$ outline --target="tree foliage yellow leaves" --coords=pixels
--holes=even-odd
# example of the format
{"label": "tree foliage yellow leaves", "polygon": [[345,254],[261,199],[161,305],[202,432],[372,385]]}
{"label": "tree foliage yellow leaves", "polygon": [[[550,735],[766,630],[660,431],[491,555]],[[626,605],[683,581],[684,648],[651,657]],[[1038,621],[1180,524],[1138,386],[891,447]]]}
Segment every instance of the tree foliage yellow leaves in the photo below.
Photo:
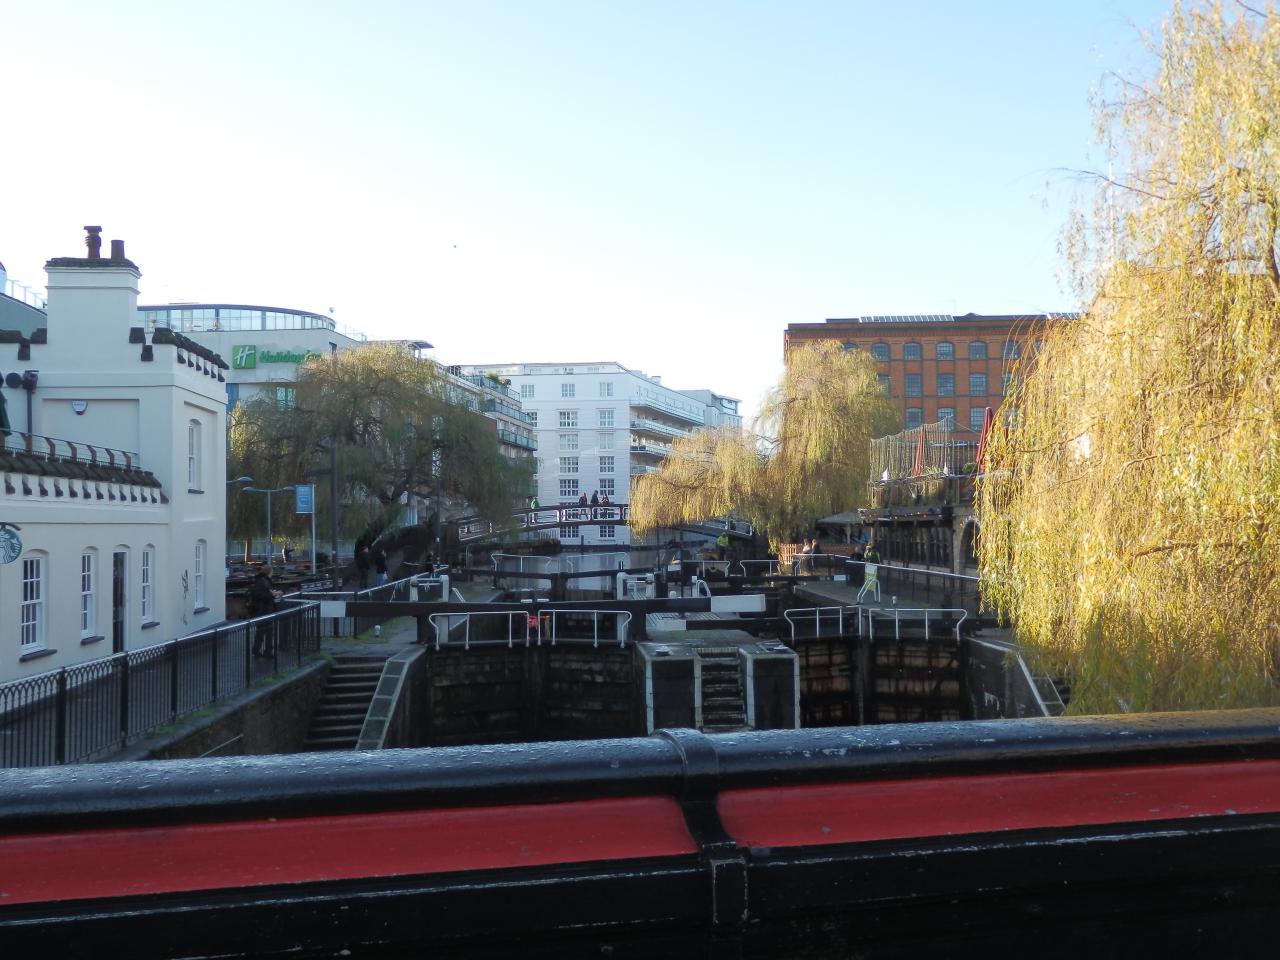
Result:
{"label": "tree foliage yellow leaves", "polygon": [[725,430],[705,431],[677,440],[659,472],[638,479],[632,489],[630,527],[639,534],[659,526],[671,527],[732,513],[750,521],[775,544],[807,533],[817,518],[858,506],[858,498],[866,488],[870,439],[898,430],[898,417],[878,384],[876,363],[865,353],[845,351],[838,342],[824,340],[791,349],[781,381],[764,399],[754,434]]}
{"label": "tree foliage yellow leaves", "polygon": [[1018,408],[1017,429],[993,434],[978,495],[980,563],[986,598],[1015,622],[1020,639],[1046,669],[1071,680],[1073,713],[1228,707],[1280,703],[1277,620],[1280,609],[1280,427],[1280,277],[1276,248],[1280,216],[1280,20],[1273,11],[1210,4],[1172,11],[1154,48],[1159,65],[1149,78],[1123,79],[1095,106],[1114,172],[1101,178],[1095,205],[1069,228],[1066,246],[1086,314],[1049,334],[1008,401]]}

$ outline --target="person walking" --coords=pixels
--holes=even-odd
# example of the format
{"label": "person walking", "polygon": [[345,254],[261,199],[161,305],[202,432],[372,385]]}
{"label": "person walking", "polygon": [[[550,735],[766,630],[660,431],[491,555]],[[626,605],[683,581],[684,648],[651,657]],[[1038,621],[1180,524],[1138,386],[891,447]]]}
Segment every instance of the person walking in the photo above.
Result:
{"label": "person walking", "polygon": [[880,562],[880,555],[875,549],[872,542],[868,542],[863,553],[864,582],[854,603],[861,603],[865,595],[870,592],[874,594],[876,601],[880,602],[880,588],[878,580],[878,566]]}
{"label": "person walking", "polygon": [[386,553],[382,545],[377,545],[374,550],[372,557],[376,576],[375,581],[375,586],[381,586],[388,582],[388,562]]}
{"label": "person walking", "polygon": [[[251,617],[256,618],[275,612],[277,608],[276,603],[281,594],[275,588],[271,578],[273,572],[271,567],[264,567],[259,569],[250,587],[248,604]],[[255,657],[267,657],[272,655],[274,648],[271,642],[271,633],[274,625],[271,621],[255,624],[254,638],[252,652]]]}
{"label": "person walking", "polygon": [[369,584],[369,575],[371,567],[371,561],[370,552],[367,546],[361,545],[358,549],[355,561],[359,577],[359,589],[364,590],[368,588]]}
{"label": "person walking", "polygon": [[600,502],[599,497],[598,491],[593,491],[590,500],[590,506],[598,506]]}

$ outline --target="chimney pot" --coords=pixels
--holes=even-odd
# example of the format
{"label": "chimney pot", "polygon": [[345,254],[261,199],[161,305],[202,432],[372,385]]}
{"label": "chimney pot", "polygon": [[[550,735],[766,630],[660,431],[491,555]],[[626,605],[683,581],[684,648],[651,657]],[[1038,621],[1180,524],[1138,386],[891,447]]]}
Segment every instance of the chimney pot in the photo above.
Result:
{"label": "chimney pot", "polygon": [[125,254],[124,241],[120,239],[113,239],[111,242],[111,259],[115,261],[125,260]]}
{"label": "chimney pot", "polygon": [[86,225],[84,228],[87,234],[85,241],[88,259],[100,259],[101,253],[101,245],[102,241],[100,235],[102,227],[94,225]]}

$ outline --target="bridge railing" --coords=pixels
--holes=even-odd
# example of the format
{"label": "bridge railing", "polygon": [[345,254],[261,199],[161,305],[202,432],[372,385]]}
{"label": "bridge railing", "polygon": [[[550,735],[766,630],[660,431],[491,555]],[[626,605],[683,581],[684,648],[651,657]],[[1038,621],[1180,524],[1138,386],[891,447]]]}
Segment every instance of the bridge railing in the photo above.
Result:
{"label": "bridge railing", "polygon": [[[43,766],[84,761],[121,749],[149,732],[215,702],[242,693],[257,680],[301,665],[320,645],[319,604],[308,603],[283,611],[215,628],[175,640],[0,684],[0,767]],[[253,656],[254,648],[266,651],[266,656]]]}

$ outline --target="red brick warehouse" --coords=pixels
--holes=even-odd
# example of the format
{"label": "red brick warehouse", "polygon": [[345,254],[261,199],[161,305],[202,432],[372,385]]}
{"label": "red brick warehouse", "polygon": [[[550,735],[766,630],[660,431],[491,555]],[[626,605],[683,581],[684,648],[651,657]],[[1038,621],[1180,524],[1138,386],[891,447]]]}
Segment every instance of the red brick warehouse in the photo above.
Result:
{"label": "red brick warehouse", "polygon": [[1019,358],[1036,349],[1047,325],[1073,319],[1074,314],[982,315],[971,313],[961,316],[945,314],[836,318],[817,323],[792,323],[784,332],[784,355],[797,345],[818,340],[839,340],[846,349],[867,350],[879,363],[881,385],[899,408],[905,429],[951,417],[959,430],[980,430],[985,406],[999,409]]}

